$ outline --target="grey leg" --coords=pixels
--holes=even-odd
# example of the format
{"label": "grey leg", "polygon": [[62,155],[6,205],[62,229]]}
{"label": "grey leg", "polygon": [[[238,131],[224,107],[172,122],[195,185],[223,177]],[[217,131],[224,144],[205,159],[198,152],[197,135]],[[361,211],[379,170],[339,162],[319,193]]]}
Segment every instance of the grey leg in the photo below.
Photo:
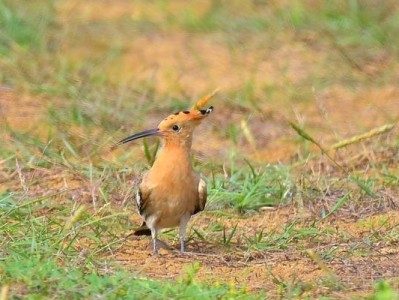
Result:
{"label": "grey leg", "polygon": [[190,218],[190,215],[188,214],[184,214],[186,215],[183,215],[180,221],[180,229],[179,233],[180,241],[180,250],[182,253],[185,252],[185,244],[186,228]]}
{"label": "grey leg", "polygon": [[157,234],[157,230],[155,228],[151,228],[151,232],[153,243],[153,254],[154,256],[158,256],[158,248],[157,241],[158,243]]}

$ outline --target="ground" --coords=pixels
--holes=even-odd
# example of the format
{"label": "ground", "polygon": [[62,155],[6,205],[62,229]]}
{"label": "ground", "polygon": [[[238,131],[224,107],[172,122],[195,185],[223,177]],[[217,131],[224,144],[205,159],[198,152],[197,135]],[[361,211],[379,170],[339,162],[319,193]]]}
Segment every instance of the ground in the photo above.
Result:
{"label": "ground", "polygon": [[[307,298],[324,297],[340,299],[389,296],[396,297],[399,283],[399,138],[398,46],[393,40],[399,30],[399,5],[385,0],[381,4],[340,1],[337,5],[316,1],[272,1],[268,2],[214,1],[186,3],[179,1],[119,1],[37,1],[26,6],[22,2],[0,2],[1,37],[0,112],[3,121],[0,133],[0,216],[1,224],[0,277],[3,293],[15,298],[26,296],[89,297],[132,292],[124,284],[147,284],[141,297],[153,298],[186,296],[197,297],[206,291],[216,291],[209,298]],[[189,107],[198,99],[217,88],[221,90],[211,101],[216,111],[197,130],[193,146],[195,168],[208,180],[209,199],[206,210],[193,218],[188,229],[187,254],[162,249],[158,258],[151,255],[149,238],[130,235],[141,221],[135,210],[133,195],[139,174],[148,168],[157,146],[155,140],[115,148],[114,143],[129,134],[153,127],[168,114]],[[178,249],[177,230],[162,233],[161,238]],[[182,289],[152,287],[158,282],[162,285],[171,282]],[[95,280],[112,280],[98,285],[91,276],[100,276]],[[193,292],[188,288],[194,284],[202,292]],[[112,277],[123,278],[115,284]]]}

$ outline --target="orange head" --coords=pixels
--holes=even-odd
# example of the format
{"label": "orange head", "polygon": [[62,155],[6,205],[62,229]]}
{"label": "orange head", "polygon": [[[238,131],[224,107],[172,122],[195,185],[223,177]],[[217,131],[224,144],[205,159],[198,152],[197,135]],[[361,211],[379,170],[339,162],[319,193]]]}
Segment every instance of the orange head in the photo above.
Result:
{"label": "orange head", "polygon": [[213,108],[212,106],[205,110],[201,109],[216,93],[217,89],[214,92],[202,98],[196,102],[190,111],[186,111],[178,112],[167,117],[159,124],[157,128],[144,131],[128,137],[118,142],[118,144],[122,144],[141,138],[148,136],[155,135],[162,137],[165,144],[183,145],[187,147],[191,147],[192,134],[196,126],[206,117],[212,112]]}
{"label": "orange head", "polygon": [[174,143],[178,143],[182,144],[191,145],[192,134],[196,126],[200,124],[201,120],[207,117],[212,111],[213,107],[212,106],[205,110],[202,110],[195,108],[189,111],[183,111],[170,115],[160,122],[157,128],[152,129],[141,132],[128,137],[118,142],[118,144],[122,144],[141,138],[153,135],[161,136],[167,144],[169,142]]}

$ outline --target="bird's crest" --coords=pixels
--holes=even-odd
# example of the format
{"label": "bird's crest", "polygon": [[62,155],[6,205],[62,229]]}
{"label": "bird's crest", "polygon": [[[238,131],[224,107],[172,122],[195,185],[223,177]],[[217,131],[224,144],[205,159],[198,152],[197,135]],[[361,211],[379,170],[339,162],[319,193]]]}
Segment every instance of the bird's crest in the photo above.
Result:
{"label": "bird's crest", "polygon": [[207,95],[199,100],[193,105],[192,110],[200,110],[215,94],[220,90],[218,89],[217,89],[211,93],[212,94]]}
{"label": "bird's crest", "polygon": [[183,122],[202,119],[207,116],[207,115],[213,111],[213,106],[208,107],[210,108],[205,109],[201,109],[217,92],[219,90],[215,90],[214,92],[204,97],[199,100],[192,106],[191,110],[180,111],[170,115],[164,119],[162,123],[160,123],[164,126],[168,126],[170,124],[177,122]]}

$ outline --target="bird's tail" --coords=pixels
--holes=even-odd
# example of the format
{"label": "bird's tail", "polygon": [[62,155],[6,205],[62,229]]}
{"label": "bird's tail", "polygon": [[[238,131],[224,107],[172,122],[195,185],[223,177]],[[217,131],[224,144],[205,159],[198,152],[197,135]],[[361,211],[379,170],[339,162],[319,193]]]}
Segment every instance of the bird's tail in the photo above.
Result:
{"label": "bird's tail", "polygon": [[138,229],[134,231],[134,235],[138,236],[142,236],[144,235],[149,236],[151,235],[151,231],[147,226],[145,222],[143,222],[143,223]]}

